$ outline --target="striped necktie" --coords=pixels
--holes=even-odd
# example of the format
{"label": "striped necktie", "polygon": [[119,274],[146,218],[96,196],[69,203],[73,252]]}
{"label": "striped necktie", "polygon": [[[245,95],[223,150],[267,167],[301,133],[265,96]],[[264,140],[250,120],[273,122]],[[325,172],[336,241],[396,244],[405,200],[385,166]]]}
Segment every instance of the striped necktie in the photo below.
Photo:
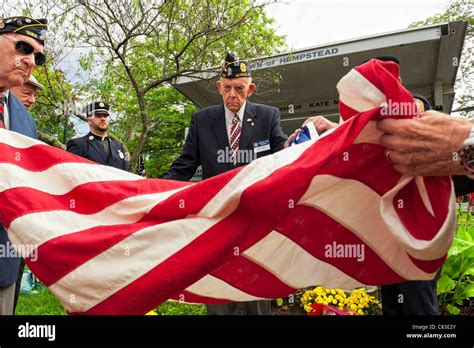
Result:
{"label": "striped necktie", "polygon": [[234,164],[236,163],[235,159],[235,155],[239,147],[240,138],[241,130],[241,123],[239,118],[237,114],[234,113],[234,116],[232,121],[230,141],[231,154],[234,159]]}
{"label": "striped necktie", "polygon": [[4,114],[4,110],[6,100],[6,96],[2,93],[0,93],[0,128],[7,128],[5,127]]}

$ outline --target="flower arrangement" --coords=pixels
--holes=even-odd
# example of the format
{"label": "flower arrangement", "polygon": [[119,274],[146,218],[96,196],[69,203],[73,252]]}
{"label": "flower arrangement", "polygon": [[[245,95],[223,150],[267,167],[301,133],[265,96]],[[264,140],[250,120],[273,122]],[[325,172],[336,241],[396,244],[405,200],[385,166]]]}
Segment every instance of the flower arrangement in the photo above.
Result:
{"label": "flower arrangement", "polygon": [[356,289],[348,296],[343,290],[326,288],[319,286],[311,290],[307,290],[301,297],[301,304],[308,315],[358,315],[375,314],[375,312],[381,308],[380,302],[373,296],[367,294],[365,288]]}

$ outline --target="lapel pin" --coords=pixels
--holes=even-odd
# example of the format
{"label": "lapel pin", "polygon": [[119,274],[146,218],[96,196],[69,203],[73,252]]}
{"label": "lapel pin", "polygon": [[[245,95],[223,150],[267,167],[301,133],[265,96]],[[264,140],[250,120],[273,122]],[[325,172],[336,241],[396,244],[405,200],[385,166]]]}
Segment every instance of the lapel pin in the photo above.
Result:
{"label": "lapel pin", "polygon": [[251,126],[254,126],[254,123],[252,121]]}
{"label": "lapel pin", "polygon": [[92,135],[88,137],[89,140],[93,140],[94,138]]}

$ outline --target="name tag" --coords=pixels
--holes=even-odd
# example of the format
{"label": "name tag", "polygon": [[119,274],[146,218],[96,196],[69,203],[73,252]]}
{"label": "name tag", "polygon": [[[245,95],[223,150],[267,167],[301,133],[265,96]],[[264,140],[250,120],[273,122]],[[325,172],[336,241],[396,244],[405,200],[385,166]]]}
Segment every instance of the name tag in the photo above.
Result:
{"label": "name tag", "polygon": [[253,143],[255,155],[256,154],[265,151],[271,150],[270,149],[270,145],[269,140],[263,140],[261,141]]}

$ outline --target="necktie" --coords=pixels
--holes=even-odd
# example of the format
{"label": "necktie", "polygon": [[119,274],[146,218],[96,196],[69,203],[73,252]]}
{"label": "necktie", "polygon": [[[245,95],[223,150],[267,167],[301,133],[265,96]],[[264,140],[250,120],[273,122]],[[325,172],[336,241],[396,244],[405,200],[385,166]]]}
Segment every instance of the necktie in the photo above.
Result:
{"label": "necktie", "polygon": [[234,114],[233,121],[232,119],[231,133],[230,140],[231,154],[234,159],[234,164],[236,163],[235,156],[236,153],[239,147],[240,138],[241,130],[241,123],[239,118],[237,114]]}
{"label": "necktie", "polygon": [[0,93],[0,128],[7,128],[5,127],[4,118],[4,109],[5,105],[6,97],[3,93]]}

